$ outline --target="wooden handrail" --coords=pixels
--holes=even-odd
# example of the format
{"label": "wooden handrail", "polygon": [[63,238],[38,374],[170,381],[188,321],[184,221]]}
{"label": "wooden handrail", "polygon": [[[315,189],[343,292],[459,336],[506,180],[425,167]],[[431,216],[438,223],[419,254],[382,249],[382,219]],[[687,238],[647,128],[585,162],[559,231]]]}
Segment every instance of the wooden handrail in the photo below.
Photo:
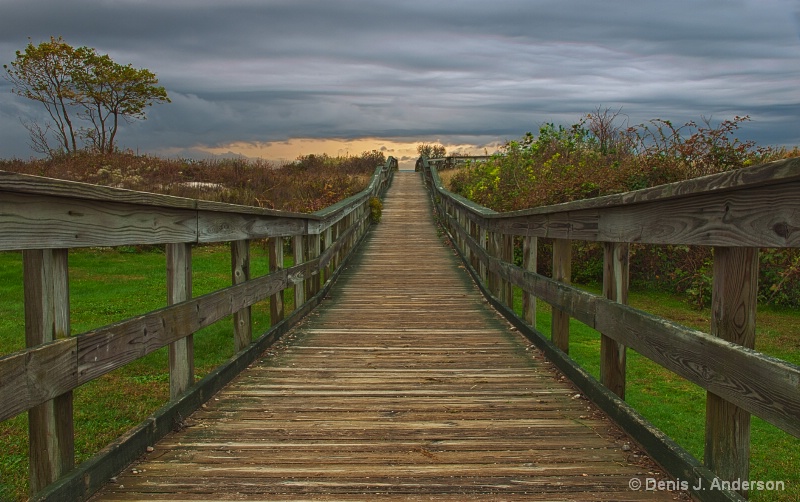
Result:
{"label": "wooden handrail", "polygon": [[[391,156],[384,165],[377,167],[366,190],[311,215],[181,198],[18,174],[0,171],[0,250],[23,250],[27,348],[0,357],[0,422],[28,410],[30,417],[30,491],[35,495],[73,468],[72,389],[170,344],[170,399],[175,401],[192,385],[193,369],[192,335],[198,330],[234,314],[234,346],[240,355],[252,341],[249,307],[270,297],[273,327],[283,321],[282,291],[293,286],[299,300],[297,309],[321,290],[320,277],[328,281],[367,229],[369,222],[369,200],[386,191],[398,164]],[[71,247],[167,244],[170,306],[75,336],[69,336],[69,303],[66,258]],[[191,297],[191,244],[230,242],[232,250],[232,286],[195,298]],[[249,278],[249,241],[270,238],[273,261],[269,274],[253,279]],[[295,265],[289,268],[282,268],[283,238],[290,237],[295,241]]]}
{"label": "wooden handrail", "polygon": [[[620,398],[625,398],[625,350],[626,346],[708,391],[705,465],[723,479],[749,479],[749,421],[750,413],[800,438],[800,366],[752,350],[755,333],[755,284],[758,248],[800,247],[800,159],[789,159],[677,183],[627,193],[505,213],[487,209],[446,190],[434,165],[423,157],[418,162],[434,199],[440,219],[476,278],[486,283],[497,304],[511,308],[513,301],[505,292],[513,285],[523,290],[523,319],[535,333],[534,297],[546,301],[554,310],[551,347],[555,344],[565,355],[569,349],[568,318],[574,318],[601,332],[600,382]],[[632,243],[715,246],[711,334],[685,327],[625,305],[628,285],[627,248]],[[569,258],[571,240],[594,241],[605,245],[604,298],[569,286],[569,273],[555,271],[556,263]],[[540,237],[554,239],[554,279],[535,273],[536,241]],[[511,235],[525,238],[523,268],[512,264],[511,252],[496,246],[514,246]]]}

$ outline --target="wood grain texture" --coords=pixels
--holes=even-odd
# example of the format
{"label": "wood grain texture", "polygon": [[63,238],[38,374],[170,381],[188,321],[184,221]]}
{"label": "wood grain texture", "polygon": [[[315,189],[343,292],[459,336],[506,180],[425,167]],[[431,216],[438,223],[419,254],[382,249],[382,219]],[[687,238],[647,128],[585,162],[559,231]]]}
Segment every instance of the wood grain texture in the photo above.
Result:
{"label": "wood grain texture", "polygon": [[304,217],[292,215],[278,216],[268,216],[256,214],[200,211],[197,214],[197,242],[204,243],[223,242],[250,239],[258,239],[276,236],[302,235],[307,231],[309,215]]}
{"label": "wood grain texture", "polygon": [[[27,346],[34,349],[69,335],[70,329],[69,321],[68,260],[67,250],[62,249],[41,249],[23,251],[26,342]],[[28,413],[29,447],[29,491],[35,493],[54,481],[72,468],[74,463],[73,402],[72,391],[67,391],[31,408]],[[50,368],[49,364],[36,370],[26,364],[26,378],[33,378],[28,384],[54,383],[44,375]],[[69,363],[75,351],[69,350],[66,360],[60,357],[47,362],[68,373],[75,368]]]}
{"label": "wood grain texture", "polygon": [[106,201],[101,202],[74,198],[0,192],[0,250],[130,245],[143,244],[157,244],[171,242],[194,242],[196,238],[196,211],[190,209],[134,205],[126,202]]}
{"label": "wood grain texture", "polygon": [[[567,285],[571,283],[571,274],[572,252],[571,241],[562,239],[554,239],[553,244],[552,278],[559,283]],[[565,353],[569,354],[569,313],[554,305],[552,309],[551,334],[551,338],[554,344]]]}
{"label": "wood grain texture", "polygon": [[8,355],[0,359],[0,380],[3,390],[0,394],[0,420],[5,420],[67,392],[79,385],[77,359],[77,338],[66,338]]}
{"label": "wood grain texture", "polygon": [[[430,218],[430,207],[416,173],[399,173],[385,201],[382,221],[369,235],[351,264],[342,274],[321,306],[187,421],[187,429],[164,438],[142,462],[128,468],[95,496],[94,500],[284,500],[303,499],[370,500],[383,495],[394,499],[478,500],[636,500],[642,495],[628,489],[628,481],[655,468],[636,464],[632,455],[621,448],[628,439],[552,370],[552,365],[490,308],[436,232]],[[648,498],[670,500],[681,494],[648,492]]]}
{"label": "wood grain texture", "polygon": [[[301,235],[297,235],[292,238],[292,245],[294,264],[301,264],[306,262],[305,245],[307,239]],[[303,304],[305,301],[305,283],[298,281],[299,282],[292,281],[294,284],[294,304],[298,306]]]}
{"label": "wood grain texture", "polygon": [[[604,259],[603,292],[604,298],[627,305],[629,280],[629,245],[625,243],[604,243]],[[601,334],[600,359],[600,382],[622,399],[625,399],[626,377],[626,347],[605,334]]]}
{"label": "wood grain texture", "polygon": [[[173,329],[178,338],[169,345],[170,398],[175,399],[188,389],[194,383],[194,366],[193,331],[190,323],[174,323]],[[167,272],[167,304],[172,305],[188,301],[192,296],[192,272],[191,245],[183,243],[167,245],[166,250]]]}
{"label": "wood grain texture", "polygon": [[[247,240],[231,242],[231,253],[232,283],[235,285],[244,283],[250,280],[250,241]],[[246,306],[241,309],[235,311],[233,316],[234,330],[234,351],[238,352],[250,344],[252,339],[251,306]]]}
{"label": "wood grain texture", "polygon": [[800,393],[800,367],[720,339],[713,336],[577,289],[540,275],[527,272],[513,265],[490,258],[489,266],[508,278],[516,285],[564,311],[576,319],[705,389],[719,395],[791,434],[800,437]]}
{"label": "wood grain texture", "polygon": [[[536,273],[538,261],[538,238],[533,236],[527,236],[523,238],[523,261],[522,268],[529,272]],[[527,292],[523,292],[522,318],[531,326],[536,326],[536,298],[534,294]]]}
{"label": "wood grain texture", "polygon": [[[751,349],[755,348],[757,298],[758,294],[758,248],[714,248],[714,259],[711,334],[725,340]],[[708,391],[706,405],[705,450],[704,455],[705,465],[726,479],[749,479],[750,449],[750,426],[751,418],[750,413]]]}
{"label": "wood grain texture", "polygon": [[[269,268],[270,274],[278,274],[284,267],[284,257],[283,238],[271,238],[268,243],[269,249]],[[271,325],[275,325],[284,319],[285,311],[284,307],[283,288],[278,291],[273,292],[270,296],[270,313]]]}

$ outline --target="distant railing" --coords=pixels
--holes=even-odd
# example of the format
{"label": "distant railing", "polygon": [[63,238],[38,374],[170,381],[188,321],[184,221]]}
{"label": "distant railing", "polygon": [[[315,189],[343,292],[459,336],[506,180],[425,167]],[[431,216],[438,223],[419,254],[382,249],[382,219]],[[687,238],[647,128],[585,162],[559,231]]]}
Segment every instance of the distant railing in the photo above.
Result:
{"label": "distant railing", "polygon": [[[447,169],[451,169],[465,165],[469,163],[487,162],[492,156],[484,156],[454,156],[426,159],[429,165],[435,167],[439,170]],[[415,163],[415,171],[422,171],[422,157]]]}
{"label": "distant railing", "polygon": [[[30,493],[37,495],[74,469],[73,389],[169,344],[170,395],[173,405],[198,386],[194,382],[192,333],[233,314],[233,343],[239,359],[254,357],[250,307],[269,297],[272,329],[257,340],[260,351],[285,330],[283,290],[294,288],[295,313],[302,315],[319,302],[320,292],[336,272],[370,224],[370,199],[385,192],[398,165],[392,157],[383,165],[377,167],[367,189],[341,202],[312,214],[293,213],[152,194],[18,174],[0,171],[0,251],[23,250],[26,349],[0,357],[0,422],[29,411]],[[71,337],[67,256],[70,248],[127,245],[166,245],[168,307]],[[232,286],[198,297],[192,298],[192,245],[197,244],[231,242]],[[250,240],[269,239],[270,273],[254,279],[250,277]],[[86,472],[65,491],[73,496],[85,496],[105,481],[95,472]],[[284,237],[291,239],[295,265],[283,269]],[[111,463],[121,468],[142,453],[144,444]],[[153,424],[149,428],[168,433],[173,424]],[[113,467],[95,466],[107,475],[113,475]],[[228,365],[240,369],[247,365],[229,361]]]}
{"label": "distant railing", "polygon": [[[707,390],[705,470],[696,466],[686,473],[684,463],[659,459],[674,475],[695,485],[700,477],[714,475],[725,480],[748,480],[751,413],[800,438],[800,366],[754,351],[759,248],[800,247],[800,159],[791,159],[628,193],[501,214],[477,205],[445,189],[434,166],[425,158],[419,160],[441,220],[477,280],[485,285],[499,306],[513,306],[513,285],[523,290],[522,324],[535,328],[535,298],[543,300],[552,306],[551,340],[547,341],[537,332],[532,337],[568,366],[570,316],[601,332],[600,382],[622,400],[626,391],[626,346]],[[630,243],[714,246],[712,318],[710,335],[626,306],[629,280],[628,257]],[[605,260],[602,297],[571,287],[571,240],[602,242]],[[537,238],[553,239],[553,278],[537,274]],[[513,265],[515,238],[522,241],[523,267]],[[612,395],[605,410],[616,413],[620,403]],[[707,492],[698,494],[702,499],[719,495]],[[583,373],[572,371],[580,379]]]}

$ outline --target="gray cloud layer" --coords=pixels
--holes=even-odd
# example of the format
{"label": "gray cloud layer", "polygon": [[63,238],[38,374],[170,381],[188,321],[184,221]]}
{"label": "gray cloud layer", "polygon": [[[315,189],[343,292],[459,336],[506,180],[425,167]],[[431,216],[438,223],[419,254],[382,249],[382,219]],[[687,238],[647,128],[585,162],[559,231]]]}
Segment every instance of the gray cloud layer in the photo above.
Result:
{"label": "gray cloud layer", "polygon": [[[129,125],[122,134],[123,146],[149,151],[223,145],[234,141],[263,142],[298,137],[388,137],[413,140],[431,138],[513,139],[549,120],[569,124],[598,107],[621,108],[632,124],[659,117],[681,122],[711,116],[717,120],[748,114],[753,120],[741,134],[767,145],[800,145],[800,35],[797,4],[787,0],[675,0],[670,2],[482,0],[442,2],[410,0],[394,1],[122,0],[76,0],[70,1],[4,0],[0,25],[0,62],[9,63],[30,38],[36,43],[60,35],[73,45],[89,45],[119,61],[155,71],[174,103],[153,107],[146,122]],[[0,157],[28,156],[27,135],[17,118],[41,112],[33,104],[11,94],[7,82],[0,80]]]}

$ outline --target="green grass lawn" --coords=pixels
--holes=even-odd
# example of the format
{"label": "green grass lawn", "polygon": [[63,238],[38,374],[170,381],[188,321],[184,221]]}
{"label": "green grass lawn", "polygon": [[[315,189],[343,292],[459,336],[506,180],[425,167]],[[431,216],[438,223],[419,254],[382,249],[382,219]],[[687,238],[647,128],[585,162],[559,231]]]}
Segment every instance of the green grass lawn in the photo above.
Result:
{"label": "green grass lawn", "polygon": [[[166,303],[166,257],[162,248],[142,249],[122,248],[72,250],[69,257],[71,325],[73,335],[164,307]],[[75,447],[77,464],[88,459],[127,430],[136,425],[168,401],[169,395],[168,347],[159,350],[76,389],[74,393]],[[22,279],[22,255],[18,252],[2,252],[0,259],[0,356],[22,349],[25,345]],[[0,500],[24,500],[27,496],[27,468],[28,462],[27,413],[0,424]],[[218,245],[193,248],[193,296],[199,296],[231,285],[231,257],[227,246]],[[201,378],[234,354],[232,318],[226,318],[196,333],[194,337],[195,378]],[[251,277],[257,277],[268,273],[268,250],[255,242],[251,247]],[[252,306],[253,336],[266,332],[270,325],[268,300]],[[285,297],[287,314],[294,304],[291,290],[287,290]],[[287,258],[285,266],[291,266],[291,258]]]}
{"label": "green grass lawn", "polygon": [[[705,390],[667,370],[630,349],[627,352],[627,374],[626,401],[650,421],[698,459],[703,460],[706,395]],[[751,492],[749,499],[759,501],[800,501],[800,439],[793,436],[753,416],[751,426],[751,464],[750,479],[754,481],[784,481],[787,489],[783,492]],[[756,349],[760,351],[796,364],[800,364],[800,312],[786,309],[760,308],[757,315]],[[629,305],[708,333],[710,329],[710,309],[699,310],[688,305],[683,299],[663,292],[630,291]],[[573,319],[570,324],[570,356],[592,375],[599,380],[600,333]],[[537,330],[550,337],[551,309],[548,304],[537,300]],[[515,291],[515,310],[521,314],[521,291]],[[599,288],[580,286],[595,294],[599,294]]]}

